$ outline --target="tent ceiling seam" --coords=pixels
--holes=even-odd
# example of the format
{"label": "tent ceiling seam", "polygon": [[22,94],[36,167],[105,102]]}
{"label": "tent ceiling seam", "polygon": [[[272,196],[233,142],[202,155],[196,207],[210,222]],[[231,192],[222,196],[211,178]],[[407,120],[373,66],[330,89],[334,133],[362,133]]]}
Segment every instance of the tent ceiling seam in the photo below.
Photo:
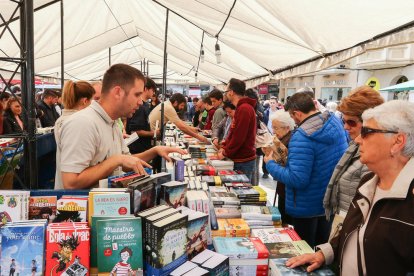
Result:
{"label": "tent ceiling seam", "polygon": [[[99,34],[88,39],[76,44],[66,48],[64,49],[67,50],[83,44],[86,42],[90,41],[105,34],[114,30],[118,29],[120,27],[115,27]],[[39,59],[54,55],[55,54],[60,53],[60,50],[59,50],[43,56],[38,57],[35,59]],[[132,21],[129,22],[125,22],[127,23],[123,24],[124,25],[130,24]]]}
{"label": "tent ceiling seam", "polygon": [[134,46],[128,36],[126,32],[123,28],[118,19],[115,15],[112,10],[109,6],[106,0],[104,0],[104,2],[108,9],[112,15],[113,17],[116,21],[118,25],[122,30],[126,37],[130,43],[134,48],[134,49],[136,52],[139,58],[140,56],[140,55],[138,51]]}
{"label": "tent ceiling seam", "polygon": [[[319,51],[313,49],[309,47],[296,42],[290,40],[284,37],[278,35],[271,32],[255,26],[240,19],[236,17],[232,16],[231,17],[231,18],[241,23],[249,26],[256,29],[268,34],[276,37],[293,44],[300,47],[304,48],[316,53],[321,56],[325,55]],[[195,1],[213,10],[220,13],[225,14],[225,13],[205,3],[204,3],[197,0]]]}

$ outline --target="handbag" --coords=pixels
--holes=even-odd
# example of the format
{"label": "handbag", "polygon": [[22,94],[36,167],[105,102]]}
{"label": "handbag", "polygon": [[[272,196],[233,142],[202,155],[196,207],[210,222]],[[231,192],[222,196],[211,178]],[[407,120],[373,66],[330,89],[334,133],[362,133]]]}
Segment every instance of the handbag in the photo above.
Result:
{"label": "handbag", "polygon": [[259,127],[257,128],[255,144],[255,148],[261,148],[273,142],[273,137],[270,133],[266,125],[261,121],[259,121]]}

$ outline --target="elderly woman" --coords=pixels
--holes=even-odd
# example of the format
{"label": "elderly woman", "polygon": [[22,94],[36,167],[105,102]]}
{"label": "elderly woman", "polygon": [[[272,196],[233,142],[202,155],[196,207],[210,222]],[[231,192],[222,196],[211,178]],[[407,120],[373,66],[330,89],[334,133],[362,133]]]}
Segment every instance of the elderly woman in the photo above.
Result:
{"label": "elderly woman", "polygon": [[413,157],[414,153],[414,104],[403,101],[391,101],[366,111],[362,114],[363,124],[360,135],[354,140],[359,146],[361,164],[366,164],[372,173],[363,178],[338,235],[328,243],[318,246],[320,250],[312,254],[307,254],[289,259],[285,265],[292,267],[309,263],[308,271],[312,271],[325,263],[329,264],[334,261],[338,261],[341,275],[407,275],[414,272],[414,161]]}
{"label": "elderly woman", "polygon": [[362,122],[361,115],[366,110],[382,104],[384,101],[380,94],[369,86],[361,86],[352,91],[349,96],[345,97],[338,106],[338,110],[343,113],[342,118],[344,124],[344,128],[348,133],[351,140],[348,148],[337,164],[327,187],[324,199],[324,206],[327,219],[330,219],[331,215],[335,213],[335,216],[330,237],[332,237],[339,230],[338,227],[345,217],[360,181],[363,175],[369,172],[368,168],[360,162],[359,146],[353,141],[361,134]]}
{"label": "elderly woman", "polygon": [[[290,117],[289,113],[283,110],[276,110],[270,118],[272,125],[272,129],[274,134],[287,149],[291,137],[292,131],[295,126],[294,120]],[[278,207],[281,214],[283,224],[290,224],[291,222],[289,215],[286,214],[285,207],[285,185],[279,181],[276,188],[276,194],[278,197]],[[276,149],[279,153],[284,150]],[[285,159],[286,159],[287,155],[285,155]],[[266,163],[269,160],[265,160]],[[283,163],[284,164],[286,160],[284,160]]]}

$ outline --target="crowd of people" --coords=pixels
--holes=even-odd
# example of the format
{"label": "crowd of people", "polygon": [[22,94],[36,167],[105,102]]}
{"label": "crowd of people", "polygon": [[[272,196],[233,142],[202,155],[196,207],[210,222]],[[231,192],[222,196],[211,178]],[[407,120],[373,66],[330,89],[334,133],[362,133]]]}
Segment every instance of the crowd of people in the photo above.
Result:
{"label": "crowd of people", "polygon": [[[66,81],[61,97],[54,91],[45,91],[37,103],[38,118],[42,127],[54,126],[57,148],[55,189],[80,189],[95,187],[100,179],[129,170],[145,174],[144,167],[151,167],[156,171],[160,169],[161,157],[170,160],[168,154],[172,152],[186,153],[181,149],[156,145],[161,137],[161,122],[172,122],[182,131],[204,143],[210,142],[203,134],[211,134],[211,142],[218,150],[218,159],[228,158],[234,162],[234,170],[244,173],[254,186],[259,184],[259,167],[262,159],[263,178],[273,177],[283,224],[292,224],[298,234],[312,246],[318,248],[318,252],[292,258],[285,265],[292,267],[309,263],[307,270],[311,271],[325,264],[337,263],[341,275],[403,275],[414,270],[414,163],[411,159],[414,154],[414,104],[402,101],[385,102],[379,93],[368,86],[358,87],[352,91],[337,104],[328,104],[315,100],[314,92],[309,88],[301,89],[283,102],[272,96],[265,104],[260,101],[255,90],[248,89],[242,80],[231,78],[224,91],[213,89],[207,96],[190,98],[177,92],[160,104],[155,82],[133,67],[123,64],[115,64],[106,71],[102,82]],[[0,107],[4,110],[2,133],[20,133],[25,129],[20,101],[2,94]],[[124,138],[136,132],[140,138],[127,147]],[[269,133],[270,141],[265,142],[257,136],[265,130]]]}

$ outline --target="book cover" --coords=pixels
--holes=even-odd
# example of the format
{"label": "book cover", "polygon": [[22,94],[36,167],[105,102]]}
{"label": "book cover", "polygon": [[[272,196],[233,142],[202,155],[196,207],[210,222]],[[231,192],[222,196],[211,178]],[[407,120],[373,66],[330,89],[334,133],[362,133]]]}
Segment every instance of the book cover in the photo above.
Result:
{"label": "book cover", "polygon": [[190,209],[185,207],[178,208],[183,215],[188,215],[187,234],[187,251],[188,259],[190,260],[201,252],[208,247],[207,242],[208,219],[208,215],[204,213],[196,211]]}
{"label": "book cover", "polygon": [[93,213],[89,215],[117,215],[122,216],[130,214],[130,193],[104,193],[102,194],[95,194],[92,199],[93,209]]}
{"label": "book cover", "polygon": [[0,196],[0,213],[2,221],[1,223],[4,224],[11,221],[19,221],[24,219],[24,202],[23,195],[21,191],[17,191],[9,190],[10,191],[3,190]]}
{"label": "book cover", "polygon": [[69,198],[62,198],[57,201],[57,211],[56,216],[53,222],[86,222],[87,214],[87,198],[67,197]]}
{"label": "book cover", "polygon": [[85,225],[79,225],[79,229],[76,224],[66,227],[60,226],[56,226],[52,223],[47,227],[46,250],[46,270],[48,274],[53,275],[89,275],[90,261],[90,229]]}
{"label": "book cover", "polygon": [[133,213],[136,214],[139,212],[155,206],[156,192],[156,187],[155,187],[157,180],[151,177],[150,178],[146,178],[132,183],[128,185],[128,190],[132,193],[133,201]]}
{"label": "book cover", "polygon": [[49,223],[53,222],[56,216],[57,206],[57,197],[55,196],[32,196],[29,200],[29,218],[30,220],[39,219],[47,219]]}
{"label": "book cover", "polygon": [[143,270],[142,238],[141,225],[141,218],[125,218],[121,219],[98,220],[96,223],[97,227],[97,257],[98,273],[112,273],[117,275],[121,273],[131,272],[132,273]]}
{"label": "book cover", "polygon": [[28,225],[10,225],[2,228],[1,235],[1,275],[38,276],[43,275],[44,267],[44,257],[45,231],[46,225],[36,225],[32,226]]}
{"label": "book cover", "polygon": [[241,208],[242,218],[247,219],[263,220],[276,221],[280,221],[281,219],[281,215],[277,207],[269,206],[262,206],[246,205],[242,205]]}
{"label": "book cover", "polygon": [[333,276],[335,275],[332,270],[329,269],[325,267],[316,270],[311,273],[307,273],[306,268],[306,266],[301,266],[296,268],[292,268],[286,267],[285,263],[289,259],[287,258],[281,258],[279,259],[270,259],[269,262],[269,268],[270,276],[292,275],[302,275],[329,276]]}
{"label": "book cover", "polygon": [[216,252],[227,256],[231,259],[267,259],[269,256],[269,251],[259,238],[243,238],[237,237],[229,238],[219,237],[215,237],[213,240],[214,247]]}
{"label": "book cover", "polygon": [[166,204],[175,208],[182,206],[185,206],[187,187],[187,184],[186,184],[182,182],[175,181],[171,181],[163,184],[161,186],[160,199],[160,203],[162,204]]}
{"label": "book cover", "polygon": [[187,240],[187,232],[188,216],[177,212],[176,214],[155,222],[151,226],[153,230],[151,230],[152,235],[151,240],[152,241],[151,266],[157,269],[165,267],[184,256],[185,260],[187,256],[186,252]]}
{"label": "book cover", "polygon": [[307,253],[312,253],[314,252],[310,246],[303,240],[299,241],[280,242],[274,243],[266,243],[265,245],[269,251],[271,260],[272,259],[281,258],[289,258],[301,255]]}
{"label": "book cover", "polygon": [[224,218],[241,218],[241,214],[240,209],[236,208],[214,208],[215,213],[216,217],[221,219]]}
{"label": "book cover", "polygon": [[218,230],[216,230],[212,231],[212,236],[215,237],[249,237],[250,235],[250,228],[244,219],[217,219],[218,226]]}
{"label": "book cover", "polygon": [[[92,267],[97,267],[97,226],[96,222],[99,220],[116,219],[120,217],[118,216],[111,216],[105,215],[103,216],[99,215],[95,215],[91,217],[90,226],[91,226],[90,231],[91,232],[90,245],[91,250],[90,265]],[[131,215],[127,216],[124,217],[134,217]]]}

